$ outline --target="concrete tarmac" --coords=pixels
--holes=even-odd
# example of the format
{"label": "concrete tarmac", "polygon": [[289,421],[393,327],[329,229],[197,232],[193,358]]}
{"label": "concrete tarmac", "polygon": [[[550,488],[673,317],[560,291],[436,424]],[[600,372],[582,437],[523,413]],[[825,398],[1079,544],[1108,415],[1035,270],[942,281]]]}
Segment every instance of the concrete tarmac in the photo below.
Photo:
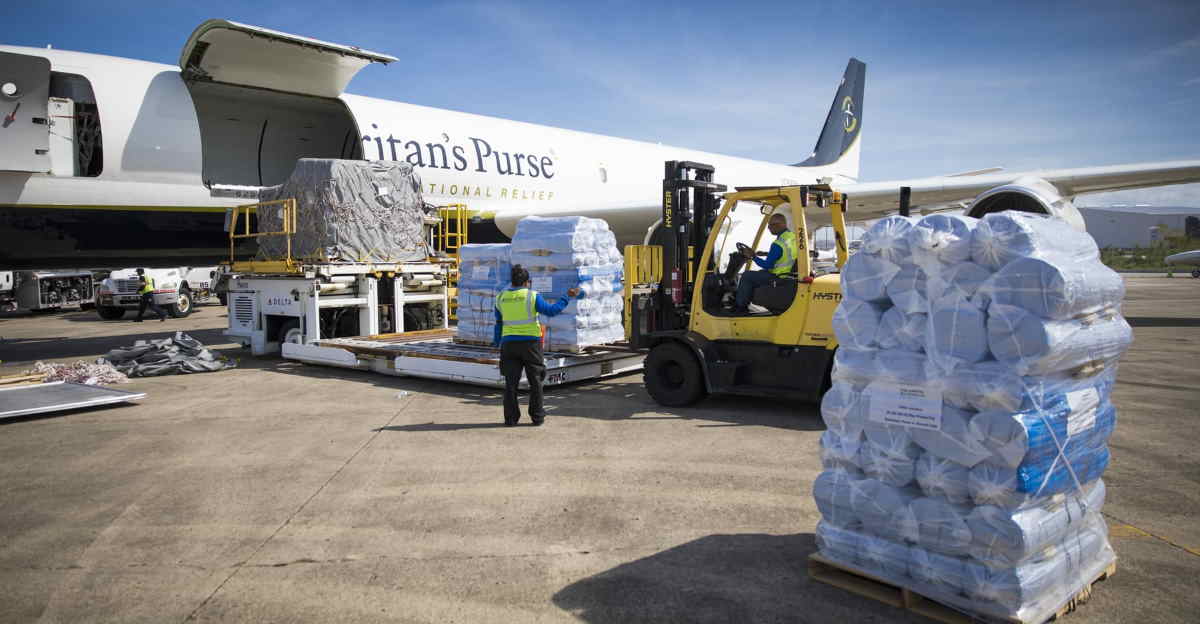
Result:
{"label": "concrete tarmac", "polygon": [[[247,355],[223,338],[224,310],[213,305],[186,319],[141,323],[101,321],[90,312],[0,317],[0,374],[15,373],[37,361],[93,358],[111,348],[181,329],[240,361],[238,369],[218,373],[133,380],[121,388],[149,393],[138,405],[0,421],[0,622],[148,621],[585,622],[921,622],[923,618],[810,580],[805,569],[818,516],[811,494],[823,426],[817,408],[752,398],[713,398],[692,409],[661,409],[646,396],[640,374],[549,390],[546,426],[501,427],[501,394],[488,389],[307,366]],[[1194,622],[1200,610],[1200,366],[1200,280],[1129,275],[1126,313],[1135,329],[1136,343],[1123,360],[1114,397],[1119,409],[1105,509],[1119,569],[1066,623]]]}

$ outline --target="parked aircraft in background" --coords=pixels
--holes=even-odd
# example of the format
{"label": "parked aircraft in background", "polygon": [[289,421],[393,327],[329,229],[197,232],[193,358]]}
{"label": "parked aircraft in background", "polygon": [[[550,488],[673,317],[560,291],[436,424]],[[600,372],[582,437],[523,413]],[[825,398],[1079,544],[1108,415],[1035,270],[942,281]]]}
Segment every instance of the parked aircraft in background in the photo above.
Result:
{"label": "parked aircraft in background", "polygon": [[[1082,225],[1070,199],[1078,193],[1200,181],[1200,160],[1017,173],[984,172],[904,181],[858,183],[866,65],[851,58],[812,155],[790,166],[561,129],[342,93],[353,76],[366,64],[394,62],[392,56],[222,20],[201,23],[184,44],[178,67],[86,53],[0,45],[0,268],[17,268],[89,265],[201,264],[219,261],[229,253],[223,222],[226,208],[256,198],[254,187],[282,183],[301,157],[407,161],[417,168],[430,203],[463,202],[510,235],[516,220],[527,215],[582,214],[606,219],[623,242],[642,242],[659,215],[664,160],[692,160],[715,165],[718,182],[741,186],[768,186],[825,182],[850,195],[849,219],[868,219],[896,209],[900,186],[912,187],[912,204],[926,208],[979,199],[970,206],[971,213],[1007,208],[1046,211]],[[734,240],[750,240],[759,220],[757,212],[745,210],[729,228]]]}

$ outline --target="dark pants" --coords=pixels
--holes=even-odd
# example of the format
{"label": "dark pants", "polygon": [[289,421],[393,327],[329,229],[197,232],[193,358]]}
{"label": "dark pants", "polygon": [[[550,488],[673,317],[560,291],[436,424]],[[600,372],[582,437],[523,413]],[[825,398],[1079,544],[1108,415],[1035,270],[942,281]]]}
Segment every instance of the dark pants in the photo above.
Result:
{"label": "dark pants", "polygon": [[518,387],[523,370],[527,379],[530,393],[528,412],[533,423],[539,424],[546,418],[543,403],[543,384],[546,372],[540,340],[530,340],[528,341],[510,341],[501,343],[500,369],[505,378],[504,411],[505,422],[515,424],[520,420],[520,410],[518,400]]}
{"label": "dark pants", "polygon": [[754,289],[758,287],[767,285],[774,276],[768,271],[762,270],[744,272],[739,280],[735,304],[737,308],[747,308],[751,301]]}
{"label": "dark pants", "polygon": [[154,295],[151,293],[146,293],[141,295],[139,305],[138,314],[136,318],[140,320],[142,318],[147,307],[151,308],[151,311],[157,314],[160,319],[165,319],[168,313],[154,301]]}

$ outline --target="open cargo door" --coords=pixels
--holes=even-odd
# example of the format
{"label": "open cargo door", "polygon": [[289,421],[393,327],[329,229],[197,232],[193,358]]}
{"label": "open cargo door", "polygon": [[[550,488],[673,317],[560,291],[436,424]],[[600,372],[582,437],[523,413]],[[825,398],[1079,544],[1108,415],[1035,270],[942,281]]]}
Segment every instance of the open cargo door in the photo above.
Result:
{"label": "open cargo door", "polygon": [[0,146],[0,170],[44,173],[50,171],[48,102],[51,67],[50,61],[43,57],[0,52]]}
{"label": "open cargo door", "polygon": [[356,73],[370,63],[377,62],[386,64],[398,60],[394,57],[363,50],[356,47],[329,43],[309,38],[223,20],[207,20],[192,33],[182,51],[180,65],[185,79],[191,81],[209,81],[331,98],[339,97]]}

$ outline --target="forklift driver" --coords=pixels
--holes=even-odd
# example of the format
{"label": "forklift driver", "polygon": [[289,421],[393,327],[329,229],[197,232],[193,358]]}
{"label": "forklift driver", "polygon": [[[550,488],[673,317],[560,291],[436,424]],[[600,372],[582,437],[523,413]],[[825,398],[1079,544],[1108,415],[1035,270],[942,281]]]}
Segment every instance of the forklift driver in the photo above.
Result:
{"label": "forklift driver", "polygon": [[744,246],[742,250],[743,256],[757,264],[762,270],[744,272],[739,281],[736,296],[734,314],[747,314],[749,305],[755,289],[768,284],[773,277],[781,277],[794,272],[797,255],[797,241],[795,233],[788,228],[787,219],[781,212],[771,215],[767,228],[776,237],[766,257],[761,259],[755,256],[753,249]]}

